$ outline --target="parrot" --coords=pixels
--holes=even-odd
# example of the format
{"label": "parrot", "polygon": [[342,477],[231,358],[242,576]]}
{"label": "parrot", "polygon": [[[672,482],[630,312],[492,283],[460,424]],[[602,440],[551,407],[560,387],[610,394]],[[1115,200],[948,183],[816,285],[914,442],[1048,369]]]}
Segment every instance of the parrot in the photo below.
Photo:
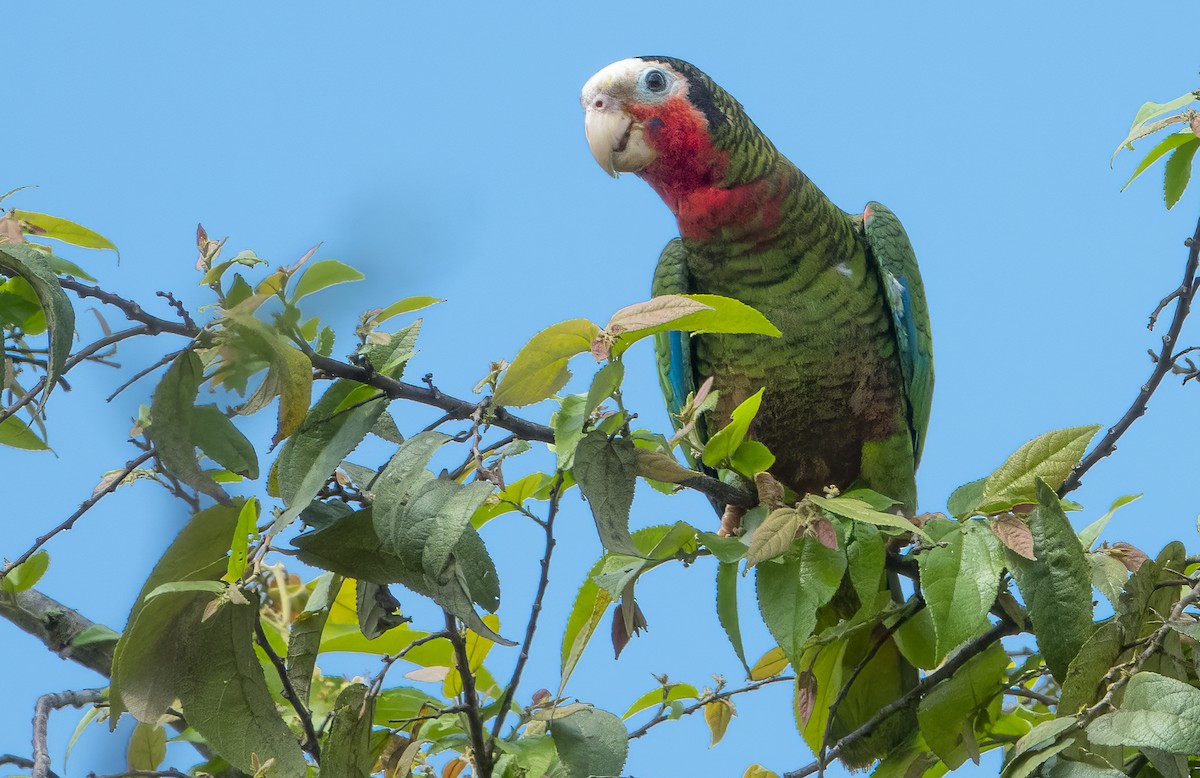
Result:
{"label": "parrot", "polygon": [[[694,65],[670,56],[647,56],[622,59],[601,69],[586,82],[581,95],[588,146],[598,165],[613,177],[630,172],[648,183],[674,215],[680,232],[662,251],[652,281],[652,295],[703,293],[732,297],[760,311],[782,334],[777,338],[731,334],[668,332],[654,336],[661,386],[674,424],[689,398],[710,378],[718,392],[717,405],[701,419],[702,437],[725,427],[737,406],[763,388],[761,407],[746,436],[765,444],[775,456],[770,475],[799,494],[866,487],[898,502],[898,511],[912,517],[917,510],[915,477],[930,415],[934,377],[930,318],[914,250],[900,221],[890,209],[872,200],[859,214],[842,211],[753,124],[740,103]],[[916,683],[916,670],[906,666],[898,693]],[[895,742],[858,754],[854,761],[868,762]],[[847,720],[833,731],[850,731],[863,721]],[[906,663],[892,650],[898,667]]]}

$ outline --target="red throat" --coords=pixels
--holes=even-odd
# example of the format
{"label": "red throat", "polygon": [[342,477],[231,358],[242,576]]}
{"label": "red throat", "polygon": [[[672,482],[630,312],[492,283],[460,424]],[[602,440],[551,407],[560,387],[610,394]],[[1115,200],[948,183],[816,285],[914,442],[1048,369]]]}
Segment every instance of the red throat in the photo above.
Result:
{"label": "red throat", "polygon": [[681,236],[688,239],[703,240],[719,237],[748,238],[753,234],[769,232],[778,225],[780,188],[769,178],[729,188],[721,186],[728,168],[729,153],[713,145],[705,115],[679,95],[659,105],[627,104],[628,113],[643,125],[646,142],[657,152],[655,161],[637,173],[655,190],[676,216]]}

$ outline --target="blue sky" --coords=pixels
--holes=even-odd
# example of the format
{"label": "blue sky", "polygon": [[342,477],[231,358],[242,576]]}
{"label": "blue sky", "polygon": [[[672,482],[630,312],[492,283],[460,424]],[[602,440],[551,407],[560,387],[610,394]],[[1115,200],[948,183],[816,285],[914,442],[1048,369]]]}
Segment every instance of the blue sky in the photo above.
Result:
{"label": "blue sky", "polygon": [[[293,262],[312,245],[367,272],[369,280],[313,298],[348,339],[357,312],[414,293],[448,300],[429,311],[413,376],[432,371],[443,390],[465,395],[495,358],[510,357],[536,330],[581,315],[598,321],[645,296],[657,251],[676,232],[672,217],[649,188],[632,176],[610,182],[587,153],[577,92],[589,75],[611,61],[638,54],[669,54],[693,61],[736,96],[763,130],[842,207],[852,211],[877,198],[901,215],[919,255],[933,319],[938,380],[920,482],[923,509],[939,510],[955,485],[988,474],[1020,443],[1051,428],[1116,421],[1148,373],[1146,314],[1176,284],[1200,199],[1192,191],[1168,214],[1154,172],[1120,195],[1134,156],[1107,161],[1142,100],[1167,100],[1197,86],[1199,61],[1190,48],[1143,32],[1149,22],[1125,6],[890,4],[657,5],[643,3],[490,5],[344,4],[44,4],[25,7],[5,43],[10,106],[1,189],[37,184],[6,204],[72,218],[107,234],[122,250],[120,266],[108,254],[70,254],[109,287],[153,304],[156,290],[176,290],[194,309],[209,301],[195,283],[194,224],[281,265]],[[153,343],[121,350],[124,372],[88,367],[50,406],[52,456],[0,451],[4,471],[19,478],[0,521],[0,554],[13,556],[85,498],[102,473],[126,461],[129,421],[152,387],[142,382],[107,406],[102,398],[159,352]],[[1194,553],[1196,388],[1169,381],[1113,457],[1095,468],[1076,497],[1087,507],[1082,526],[1124,493],[1147,495],[1117,516],[1105,538],[1132,542],[1153,555],[1170,538],[1183,538]],[[599,642],[586,654],[569,692],[619,713],[652,684],[651,671],[701,685],[715,672],[737,680],[737,664],[712,616],[712,568],[702,565],[654,572],[639,592],[651,628],[615,664]],[[147,569],[184,520],[182,510],[146,484],[120,491],[49,547],[54,562],[42,588],[98,621],[120,628]],[[754,760],[782,773],[811,759],[794,730],[785,688],[743,697],[726,740],[710,751],[702,719],[668,723],[633,745],[627,775],[737,775]],[[9,677],[0,687],[0,752],[28,753],[28,723],[37,694],[98,684],[99,678],[52,657],[13,627],[0,625],[0,649]],[[523,693],[557,684],[557,637],[574,590],[600,550],[584,505],[569,499],[543,629]],[[528,606],[540,557],[533,528],[513,523],[484,534],[501,565],[506,623],[517,623]],[[626,400],[651,427],[665,428],[648,352],[627,357]],[[713,521],[702,499],[638,497],[633,524]],[[84,736],[68,774],[120,769],[122,746],[97,731]],[[54,718],[56,755],[75,724],[72,712]],[[1175,5],[1172,28],[1191,29],[1200,11]],[[350,658],[344,672],[374,673],[373,659]],[[427,415],[395,408],[402,427],[422,424]],[[750,654],[768,646],[763,630],[750,630]],[[749,588],[742,620],[756,619]],[[527,414],[545,421],[548,405]]]}

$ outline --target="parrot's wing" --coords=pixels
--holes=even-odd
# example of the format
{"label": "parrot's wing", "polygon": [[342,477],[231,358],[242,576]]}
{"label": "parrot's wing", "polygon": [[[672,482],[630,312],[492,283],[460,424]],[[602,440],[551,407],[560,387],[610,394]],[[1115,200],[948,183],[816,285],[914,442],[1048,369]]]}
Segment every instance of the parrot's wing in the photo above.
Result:
{"label": "parrot's wing", "polygon": [[[671,421],[677,431],[681,425],[679,416],[689,397],[698,387],[697,377],[694,368],[694,356],[690,332],[669,331],[654,334],[655,349],[660,382]],[[680,238],[670,240],[661,253],[651,285],[652,296],[690,293],[692,289],[686,259],[686,251]],[[707,440],[702,420],[697,424],[702,440]],[[695,467],[691,454],[684,445],[685,455]]]}
{"label": "parrot's wing", "polygon": [[934,379],[931,329],[927,304],[914,250],[901,223],[894,213],[878,202],[869,202],[863,215],[863,226],[870,255],[880,274],[885,294],[895,325],[895,333],[909,408],[915,458],[919,462],[929,419]]}

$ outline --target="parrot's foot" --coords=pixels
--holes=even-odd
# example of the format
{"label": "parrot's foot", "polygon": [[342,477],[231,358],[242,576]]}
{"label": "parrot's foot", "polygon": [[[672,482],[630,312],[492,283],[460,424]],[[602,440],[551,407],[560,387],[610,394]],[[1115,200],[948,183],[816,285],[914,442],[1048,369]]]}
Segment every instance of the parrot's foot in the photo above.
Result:
{"label": "parrot's foot", "polygon": [[718,536],[725,537],[735,536],[740,534],[742,520],[747,512],[746,508],[731,505],[727,505],[725,508],[721,518],[721,525],[717,533]]}
{"label": "parrot's foot", "polygon": [[755,474],[754,479],[759,505],[765,505],[770,511],[784,506],[785,494],[784,487],[769,473],[764,471]]}

